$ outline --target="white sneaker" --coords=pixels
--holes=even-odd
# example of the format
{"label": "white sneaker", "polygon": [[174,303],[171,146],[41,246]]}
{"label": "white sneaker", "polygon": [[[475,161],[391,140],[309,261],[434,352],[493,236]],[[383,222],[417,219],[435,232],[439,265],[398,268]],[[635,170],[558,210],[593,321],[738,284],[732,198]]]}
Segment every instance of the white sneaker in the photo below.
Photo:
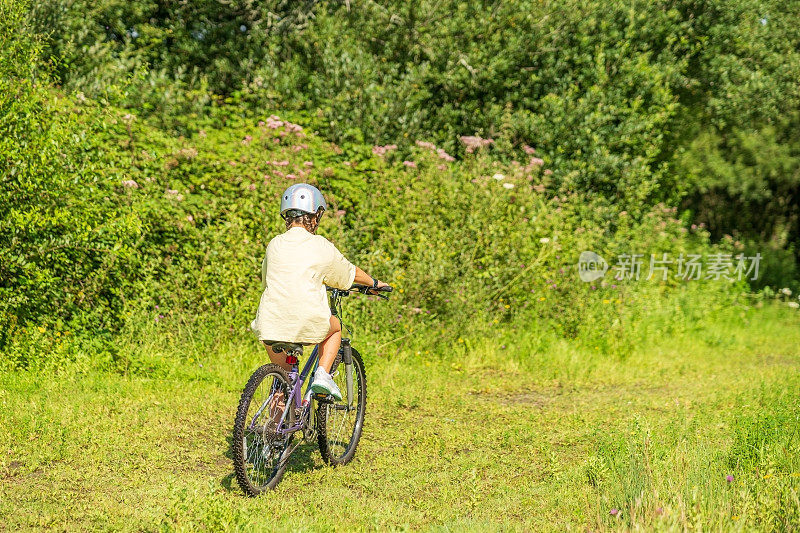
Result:
{"label": "white sneaker", "polygon": [[341,400],[342,396],[339,388],[333,380],[331,376],[320,367],[318,367],[315,372],[313,381],[311,386],[311,390],[316,393],[328,394],[332,396],[337,400]]}

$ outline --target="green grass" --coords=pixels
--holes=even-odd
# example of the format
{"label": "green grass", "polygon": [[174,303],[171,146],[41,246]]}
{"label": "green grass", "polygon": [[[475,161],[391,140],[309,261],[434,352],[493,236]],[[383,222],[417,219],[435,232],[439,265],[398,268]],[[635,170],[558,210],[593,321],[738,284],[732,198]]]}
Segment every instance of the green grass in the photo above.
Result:
{"label": "green grass", "polygon": [[315,445],[299,448],[279,489],[258,499],[245,498],[233,478],[229,450],[232,420],[242,386],[263,355],[252,341],[224,348],[200,358],[201,363],[175,362],[175,371],[165,377],[103,373],[49,375],[21,372],[0,374],[0,529],[30,528],[140,530],[341,530],[362,529],[489,530],[638,529],[789,530],[800,528],[800,403],[800,314],[770,307],[735,318],[716,318],[701,329],[640,343],[622,357],[556,339],[543,351],[545,335],[532,323],[511,341],[507,330],[494,339],[470,340],[427,353],[408,348],[367,355],[369,398],[364,436],[353,464],[334,469],[324,466]]}

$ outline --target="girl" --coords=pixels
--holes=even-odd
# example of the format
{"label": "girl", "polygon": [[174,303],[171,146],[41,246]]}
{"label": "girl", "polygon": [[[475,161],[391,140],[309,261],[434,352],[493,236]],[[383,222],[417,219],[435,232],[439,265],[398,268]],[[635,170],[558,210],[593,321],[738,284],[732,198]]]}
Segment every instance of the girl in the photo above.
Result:
{"label": "girl", "polygon": [[262,283],[263,291],[257,313],[250,326],[266,347],[271,361],[289,371],[285,353],[275,353],[270,346],[276,341],[302,344],[319,344],[320,359],[311,387],[314,392],[331,395],[341,401],[341,392],[329,373],[339,349],[341,340],[341,323],[337,317],[332,316],[328,303],[325,285],[342,289],[349,289],[354,283],[379,288],[388,285],[373,278],[347,260],[330,241],[315,233],[327,205],[321,193],[316,187],[303,183],[290,186],[281,197],[281,215],[286,222],[287,231],[273,238],[268,244],[262,266]]}

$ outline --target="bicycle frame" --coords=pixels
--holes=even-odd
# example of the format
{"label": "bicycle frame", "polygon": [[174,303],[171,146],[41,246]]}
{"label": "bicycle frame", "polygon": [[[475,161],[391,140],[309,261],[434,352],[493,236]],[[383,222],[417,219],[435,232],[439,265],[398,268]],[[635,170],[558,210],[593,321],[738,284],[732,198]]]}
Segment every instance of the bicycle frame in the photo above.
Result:
{"label": "bicycle frame", "polygon": [[[280,435],[287,435],[305,428],[310,419],[310,414],[313,410],[313,403],[314,399],[311,389],[311,382],[310,380],[303,395],[302,388],[308,377],[318,367],[319,351],[319,345],[316,345],[302,370],[298,373],[298,364],[293,364],[289,373],[289,377],[293,387],[285,403],[285,407],[277,431]],[[349,338],[342,338],[341,342],[342,360],[345,366],[347,409],[352,408],[353,389],[354,385],[353,378],[353,371],[352,348]],[[341,298],[349,294],[351,290],[330,289],[329,303],[332,315],[341,319]],[[290,409],[302,408],[301,415],[294,425],[282,429]],[[257,419],[272,397],[271,394],[254,418],[253,423]],[[308,400],[304,407],[303,400]],[[345,330],[344,323],[341,330]]]}
{"label": "bicycle frame", "polygon": [[[293,364],[289,374],[289,378],[294,384],[286,403],[281,421],[282,425],[290,408],[298,408],[302,407],[302,399],[307,397],[308,403],[305,408],[311,411],[313,399],[310,388],[311,384],[309,380],[305,395],[302,392],[302,387],[312,370],[315,369],[318,363],[318,357],[319,345],[316,345],[300,373],[298,375],[298,364]],[[285,435],[302,429],[305,425],[303,422],[305,413],[304,411],[294,425],[284,429],[277,429],[278,433]]]}

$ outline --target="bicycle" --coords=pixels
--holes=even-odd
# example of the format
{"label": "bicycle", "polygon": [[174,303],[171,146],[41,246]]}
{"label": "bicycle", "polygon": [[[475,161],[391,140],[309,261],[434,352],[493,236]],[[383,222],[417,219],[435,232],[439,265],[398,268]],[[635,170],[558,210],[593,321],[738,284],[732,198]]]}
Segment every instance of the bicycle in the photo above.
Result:
{"label": "bicycle", "polygon": [[[362,433],[367,399],[366,375],[362,356],[344,336],[330,372],[342,392],[342,401],[336,401],[332,396],[315,393],[310,389],[312,380],[308,380],[318,366],[319,346],[315,346],[302,370],[298,371],[304,345],[289,342],[267,341],[275,352],[286,352],[286,362],[292,367],[288,373],[278,365],[270,363],[260,367],[250,377],[241,395],[234,424],[233,439],[233,462],[238,483],[247,495],[256,496],[275,487],[281,481],[291,455],[301,442],[312,443],[316,437],[322,457],[326,464],[334,466],[346,464],[352,460]],[[349,289],[328,288],[331,313],[341,319],[342,298],[352,293],[375,294],[384,300],[389,298],[381,292],[392,292],[391,286],[374,289],[364,286],[355,285]],[[295,436],[301,432],[303,438],[295,440]],[[351,331],[342,324],[342,331]],[[308,381],[304,392],[302,387]]]}

